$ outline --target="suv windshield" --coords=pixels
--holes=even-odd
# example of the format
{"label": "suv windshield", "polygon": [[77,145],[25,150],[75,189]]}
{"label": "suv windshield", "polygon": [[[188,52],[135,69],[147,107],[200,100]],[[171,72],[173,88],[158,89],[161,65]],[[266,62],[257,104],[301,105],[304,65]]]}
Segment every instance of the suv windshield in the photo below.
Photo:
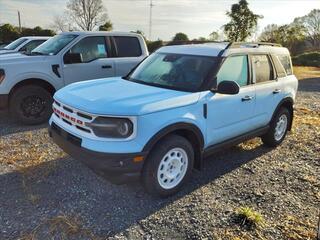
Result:
{"label": "suv windshield", "polygon": [[25,38],[20,38],[14,41],[8,45],[3,48],[9,50],[14,50],[20,45],[24,42],[28,40]]}
{"label": "suv windshield", "polygon": [[79,35],[69,34],[63,34],[61,35],[57,35],[52,38],[51,38],[36,48],[31,52],[32,54],[49,55],[55,55]]}
{"label": "suv windshield", "polygon": [[217,57],[211,57],[179,54],[165,53],[154,53],[138,66],[126,79],[132,81],[149,85],[184,91],[197,91],[201,86],[203,82],[207,79],[217,63]]}

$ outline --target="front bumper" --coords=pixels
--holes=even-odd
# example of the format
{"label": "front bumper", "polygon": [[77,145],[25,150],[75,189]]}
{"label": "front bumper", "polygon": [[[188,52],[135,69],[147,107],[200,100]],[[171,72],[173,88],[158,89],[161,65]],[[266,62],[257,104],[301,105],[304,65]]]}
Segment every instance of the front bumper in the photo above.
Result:
{"label": "front bumper", "polygon": [[145,158],[146,153],[103,153],[90,150],[81,147],[81,139],[67,132],[52,122],[51,126],[49,126],[49,134],[52,138],[55,143],[68,154],[75,159],[79,160],[90,168],[98,174],[114,176],[121,175],[132,176],[139,175],[142,169],[143,161],[134,162],[134,157],[141,157]]}
{"label": "front bumper", "polygon": [[7,94],[0,94],[0,109],[6,108],[8,107],[9,99],[9,95]]}

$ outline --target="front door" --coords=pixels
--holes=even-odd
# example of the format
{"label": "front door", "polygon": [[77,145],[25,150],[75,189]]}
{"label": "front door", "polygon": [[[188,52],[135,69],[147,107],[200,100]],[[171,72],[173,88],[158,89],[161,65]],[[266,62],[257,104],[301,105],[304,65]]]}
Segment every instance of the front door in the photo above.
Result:
{"label": "front door", "polygon": [[68,63],[64,60],[63,67],[63,74],[66,85],[75,82],[94,79],[111,77],[115,75],[115,71],[114,60],[108,58],[107,48],[105,38],[104,36],[91,36],[82,39],[72,47],[67,53],[79,53],[81,57],[81,63]]}
{"label": "front door", "polygon": [[216,93],[209,93],[207,101],[207,146],[219,143],[245,133],[255,128],[252,125],[254,114],[255,96],[256,98],[254,85],[251,84],[249,71],[248,56],[246,55],[229,56],[224,62],[217,75],[217,84],[222,81],[228,80],[235,81],[240,85],[240,92],[235,95],[227,95]]}

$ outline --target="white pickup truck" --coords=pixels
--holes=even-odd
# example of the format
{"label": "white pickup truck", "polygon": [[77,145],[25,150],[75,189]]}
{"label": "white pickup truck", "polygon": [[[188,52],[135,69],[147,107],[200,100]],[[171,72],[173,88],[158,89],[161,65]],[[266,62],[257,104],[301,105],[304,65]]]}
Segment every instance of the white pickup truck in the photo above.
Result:
{"label": "white pickup truck", "polygon": [[80,81],[118,76],[124,76],[148,55],[148,51],[144,40],[141,35],[133,33],[109,32],[70,32],[57,35],[36,48],[29,54],[16,53],[4,55],[0,55],[0,108],[4,108],[9,107],[10,112],[16,119],[25,124],[38,124],[46,121],[50,117],[52,110],[53,94],[59,89],[71,83]]}
{"label": "white pickup truck", "polygon": [[33,49],[37,47],[49,39],[51,37],[39,36],[25,36],[27,37],[22,37],[17,39],[11,43],[6,46],[2,48],[0,48],[0,55],[5,54],[17,52],[23,52],[30,53]]}

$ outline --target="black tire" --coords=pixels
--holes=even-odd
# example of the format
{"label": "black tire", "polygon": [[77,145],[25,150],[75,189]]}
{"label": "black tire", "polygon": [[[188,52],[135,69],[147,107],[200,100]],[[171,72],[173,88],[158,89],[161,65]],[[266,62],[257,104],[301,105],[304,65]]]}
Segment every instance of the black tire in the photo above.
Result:
{"label": "black tire", "polygon": [[43,123],[48,120],[52,112],[52,106],[53,100],[52,95],[48,91],[43,88],[39,86],[33,85],[28,85],[16,89],[10,98],[10,105],[9,107],[11,115],[21,123],[29,125],[33,125]]}
{"label": "black tire", "polygon": [[[162,140],[157,144],[155,146],[146,160],[142,173],[142,182],[147,192],[152,195],[158,197],[166,197],[174,194],[178,192],[184,184],[190,177],[193,168],[194,162],[194,151],[192,146],[188,140],[183,137],[176,135],[169,135]],[[172,188],[168,189],[163,188],[160,184],[157,177],[158,169],[160,165],[161,161],[169,151],[178,148],[183,149],[187,156],[187,164],[184,177],[180,181],[177,185]]]}
{"label": "black tire", "polygon": [[[272,120],[270,124],[270,128],[268,132],[264,135],[261,137],[264,144],[270,147],[275,147],[279,145],[284,139],[287,133],[289,126],[291,122],[291,115],[288,109],[286,108],[280,108],[273,119]],[[280,138],[277,139],[277,137],[275,135],[277,124],[283,115],[285,115],[287,122],[285,130],[281,138],[279,135]]]}

